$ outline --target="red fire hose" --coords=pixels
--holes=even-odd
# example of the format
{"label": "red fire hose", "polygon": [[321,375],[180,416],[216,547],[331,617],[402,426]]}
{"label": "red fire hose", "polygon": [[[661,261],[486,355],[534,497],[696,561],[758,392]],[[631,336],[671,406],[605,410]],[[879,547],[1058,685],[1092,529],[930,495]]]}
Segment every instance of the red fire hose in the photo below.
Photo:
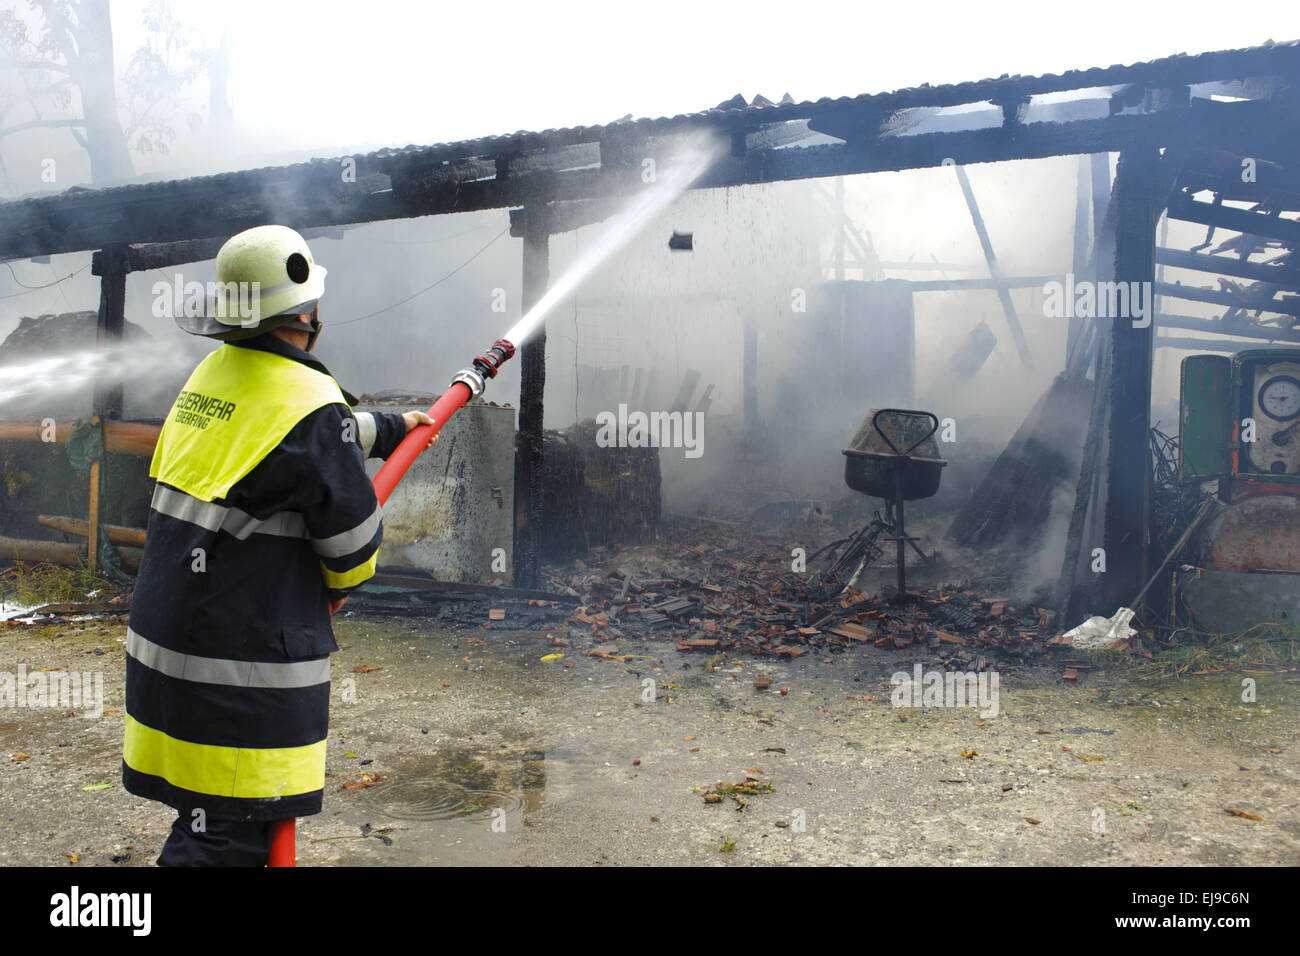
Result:
{"label": "red fire hose", "polygon": [[[515,345],[504,339],[498,339],[486,353],[475,358],[472,367],[456,374],[450,387],[428,410],[427,414],[434,422],[430,425],[420,425],[410,431],[386,461],[373,480],[377,500],[382,506],[415,460],[422,453],[452,415],[483,393],[486,379],[494,377],[502,364],[515,354]],[[295,818],[274,821],[268,863],[269,867],[292,867],[296,865]]]}

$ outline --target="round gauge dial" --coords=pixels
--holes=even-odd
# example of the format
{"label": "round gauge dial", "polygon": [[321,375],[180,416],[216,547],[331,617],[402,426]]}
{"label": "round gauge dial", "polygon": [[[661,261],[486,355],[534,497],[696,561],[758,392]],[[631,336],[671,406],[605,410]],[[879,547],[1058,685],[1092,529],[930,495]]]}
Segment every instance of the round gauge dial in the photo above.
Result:
{"label": "round gauge dial", "polygon": [[1269,379],[1261,386],[1258,397],[1258,402],[1264,413],[1275,420],[1284,421],[1300,417],[1300,379],[1287,375],[1279,375]]}

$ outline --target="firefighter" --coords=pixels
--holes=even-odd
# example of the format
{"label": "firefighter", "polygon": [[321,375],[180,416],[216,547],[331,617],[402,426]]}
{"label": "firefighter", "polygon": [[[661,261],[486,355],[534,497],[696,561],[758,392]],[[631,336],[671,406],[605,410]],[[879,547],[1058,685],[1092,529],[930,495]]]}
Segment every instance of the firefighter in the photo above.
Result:
{"label": "firefighter", "polygon": [[321,329],[318,307],[326,276],[300,235],[285,226],[267,225],[243,231],[223,244],[216,259],[217,293],[203,316],[177,316],[181,329],[223,342],[195,368],[164,422],[150,469],[155,486],[127,635],[123,783],[131,793],[167,804],[178,812],[158,865],[263,865],[267,861],[273,821],[321,812],[330,686],[331,611],[375,571],[382,530],[380,507],[364,468],[365,457],[387,457],[411,428],[430,421],[424,412],[360,414],[311,350]]}

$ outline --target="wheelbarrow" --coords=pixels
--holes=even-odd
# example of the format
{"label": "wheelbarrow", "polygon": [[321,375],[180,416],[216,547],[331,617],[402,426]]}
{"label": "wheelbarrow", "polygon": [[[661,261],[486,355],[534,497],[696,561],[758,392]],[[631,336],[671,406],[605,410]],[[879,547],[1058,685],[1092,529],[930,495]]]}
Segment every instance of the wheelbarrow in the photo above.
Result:
{"label": "wheelbarrow", "polygon": [[850,583],[855,582],[863,566],[881,553],[874,542],[883,532],[890,531],[886,538],[896,543],[897,586],[899,598],[906,594],[906,568],[905,547],[910,544],[928,563],[932,561],[905,531],[904,502],[928,498],[937,493],[943,469],[948,462],[939,456],[938,444],[934,437],[940,423],[934,414],[924,411],[886,408],[869,412],[850,444],[842,453],[845,457],[845,482],[853,490],[866,495],[885,499],[891,520],[883,520],[877,515],[870,524],[855,535],[850,546],[835,567],[840,568],[851,553],[862,558]]}

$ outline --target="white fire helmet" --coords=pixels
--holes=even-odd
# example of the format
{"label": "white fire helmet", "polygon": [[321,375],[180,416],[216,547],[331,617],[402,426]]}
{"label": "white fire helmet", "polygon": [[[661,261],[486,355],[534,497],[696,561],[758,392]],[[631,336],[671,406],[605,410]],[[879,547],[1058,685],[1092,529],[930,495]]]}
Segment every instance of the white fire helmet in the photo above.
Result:
{"label": "white fire helmet", "polygon": [[[303,331],[314,332],[320,327],[315,315],[317,304],[324,291],[325,268],[315,263],[305,240],[293,229],[279,225],[263,225],[240,232],[225,242],[217,253],[215,295],[208,296],[204,315],[198,316],[177,314],[175,321],[181,329],[192,334],[228,341],[252,337],[291,323],[301,326]],[[299,321],[298,315],[312,315],[310,322]]]}

